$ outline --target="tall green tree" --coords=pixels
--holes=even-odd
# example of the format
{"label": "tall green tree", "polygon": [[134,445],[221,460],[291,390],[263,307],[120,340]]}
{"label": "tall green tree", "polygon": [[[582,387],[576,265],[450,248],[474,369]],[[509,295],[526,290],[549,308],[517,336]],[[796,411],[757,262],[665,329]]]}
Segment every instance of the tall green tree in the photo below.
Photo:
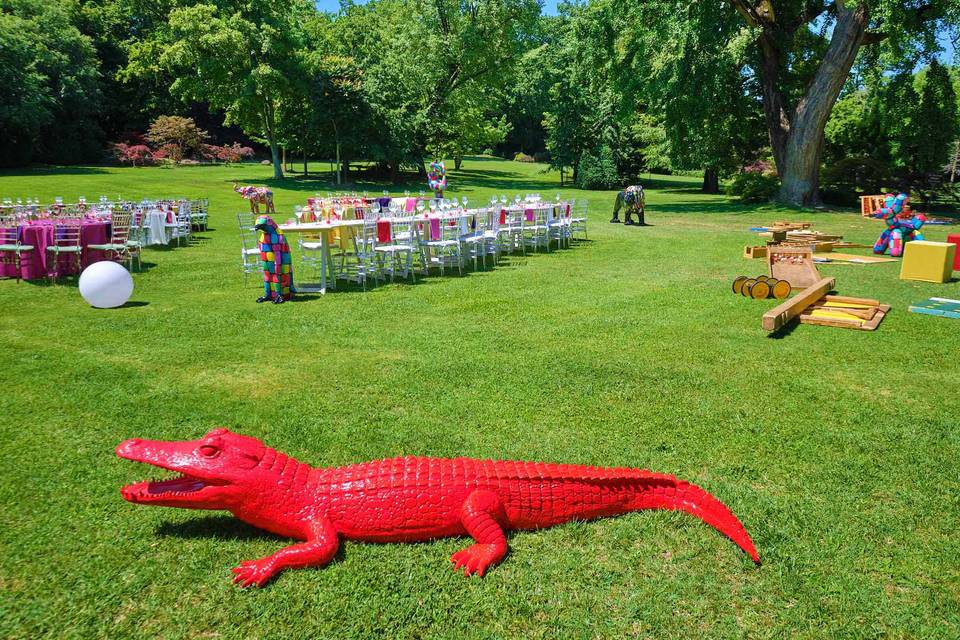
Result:
{"label": "tall green tree", "polygon": [[[777,199],[787,203],[808,206],[819,202],[819,178],[825,125],[859,55],[864,48],[878,48],[869,58],[878,66],[906,65],[919,55],[928,54],[937,49],[936,33],[948,23],[955,24],[960,13],[960,0],[912,1],[890,0],[728,0],[726,4],[662,0],[655,2],[624,0],[634,8],[634,14],[644,27],[656,31],[665,43],[687,30],[703,34],[727,26],[731,18],[737,19],[740,31],[730,41],[744,44],[749,69],[758,81],[767,132],[782,185]],[[722,23],[699,7],[709,5],[725,9]]]}
{"label": "tall green tree", "polygon": [[271,150],[275,178],[282,177],[280,146],[281,125],[279,118],[285,102],[297,99],[303,72],[297,52],[303,45],[303,18],[315,9],[304,0],[227,0],[214,4],[199,4],[172,9],[165,25],[158,28],[149,38],[132,46],[127,73],[131,78],[160,73],[172,73],[175,78],[169,90],[186,100],[200,101],[224,112],[227,124],[237,124],[249,135],[261,138]]}
{"label": "tall green tree", "polygon": [[[403,162],[424,172],[423,163],[428,150],[456,150],[474,147],[480,137],[500,131],[499,118],[495,117],[497,105],[487,98],[504,86],[516,61],[520,56],[539,11],[537,0],[476,0],[467,4],[456,0],[375,0],[364,5],[346,5],[334,23],[341,44],[364,70],[364,93],[380,128],[380,134],[369,146],[369,150],[395,177]],[[479,115],[482,119],[481,127],[458,127],[454,124]]]}
{"label": "tall green tree", "polygon": [[98,81],[99,73],[95,51],[90,40],[79,32],[57,0],[0,0],[0,102],[0,165],[22,164],[33,159],[62,163],[96,160],[103,153],[96,116],[101,97]]}
{"label": "tall green tree", "polygon": [[921,141],[917,149],[914,166],[915,171],[922,173],[942,173],[951,155],[953,145],[958,135],[958,114],[957,99],[949,71],[934,58],[926,71],[919,94],[916,123],[917,129],[916,134]]}
{"label": "tall green tree", "polygon": [[[754,158],[765,142],[759,134],[763,127],[756,83],[747,69],[747,57],[738,22],[722,3],[694,3],[683,8],[686,20],[701,24],[713,24],[710,29],[681,29],[666,39],[660,29],[640,30],[624,29],[619,48],[624,52],[622,62],[614,66],[616,80],[625,96],[632,96],[637,109],[648,108],[661,115],[672,166],[677,169],[699,169],[704,171],[703,191],[711,193],[719,193],[719,177],[729,175]],[[640,17],[669,23],[677,7],[662,4],[657,7],[640,7]],[[628,25],[634,18],[628,14],[623,21]]]}

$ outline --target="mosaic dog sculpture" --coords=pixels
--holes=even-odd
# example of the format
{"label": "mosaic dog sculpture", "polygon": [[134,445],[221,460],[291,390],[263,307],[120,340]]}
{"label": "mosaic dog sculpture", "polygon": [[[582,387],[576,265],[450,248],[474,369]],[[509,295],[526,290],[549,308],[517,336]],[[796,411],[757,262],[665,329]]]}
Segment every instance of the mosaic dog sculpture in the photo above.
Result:
{"label": "mosaic dog sculpture", "polygon": [[275,214],[272,190],[266,187],[261,187],[250,185],[246,185],[240,186],[238,183],[234,182],[233,190],[245,199],[249,201],[251,212],[255,215],[260,215],[260,204],[264,204],[266,214]]}
{"label": "mosaic dog sculpture", "polygon": [[264,558],[243,562],[233,570],[235,582],[243,586],[261,586],[285,569],[327,565],[333,558],[342,539],[378,542],[412,542],[444,537],[470,535],[476,542],[451,556],[455,569],[481,576],[507,554],[506,531],[547,527],[577,519],[591,519],[647,509],[684,510],[727,535],[756,562],[760,560],[748,532],[726,506],[703,489],[671,476],[630,468],[604,468],[565,464],[415,457],[403,457],[328,468],[314,468],[264,445],[261,441],[220,428],[195,441],[126,440],[115,449],[118,456],[178,473],[173,479],[138,482],[121,488],[122,498],[137,504],[230,511],[240,520],[282,536],[306,541],[284,548]]}

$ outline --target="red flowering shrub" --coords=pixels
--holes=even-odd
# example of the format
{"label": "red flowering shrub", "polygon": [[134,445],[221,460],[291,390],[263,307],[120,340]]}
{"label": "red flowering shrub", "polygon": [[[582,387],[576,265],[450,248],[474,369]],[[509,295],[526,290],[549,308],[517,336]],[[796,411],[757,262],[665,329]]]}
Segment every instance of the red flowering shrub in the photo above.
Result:
{"label": "red flowering shrub", "polygon": [[133,166],[142,165],[153,162],[153,155],[150,149],[145,145],[129,145],[122,143],[113,143],[112,148],[115,156],[123,165],[128,163]]}
{"label": "red flowering shrub", "polygon": [[[187,154],[183,146],[174,142],[169,142],[152,149],[146,145],[132,142],[145,140],[143,136],[134,132],[124,132],[124,142],[117,142],[110,145],[114,155],[122,164],[130,164],[134,166],[138,164],[162,163],[166,162],[178,164],[185,164]],[[230,145],[219,146],[201,142],[192,152],[193,158],[189,164],[195,164],[199,161],[204,162],[214,162],[237,163],[254,158],[254,151],[251,147],[242,146],[236,142]]]}

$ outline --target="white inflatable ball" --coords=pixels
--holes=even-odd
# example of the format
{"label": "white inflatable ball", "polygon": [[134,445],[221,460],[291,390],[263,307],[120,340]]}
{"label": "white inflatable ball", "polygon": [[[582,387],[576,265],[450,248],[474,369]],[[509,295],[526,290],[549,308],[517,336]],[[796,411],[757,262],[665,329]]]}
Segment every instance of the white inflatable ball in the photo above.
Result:
{"label": "white inflatable ball", "polygon": [[82,297],[92,306],[98,308],[114,308],[126,304],[133,292],[133,280],[129,272],[120,264],[109,261],[99,261],[88,266],[81,274],[79,280],[79,290]]}

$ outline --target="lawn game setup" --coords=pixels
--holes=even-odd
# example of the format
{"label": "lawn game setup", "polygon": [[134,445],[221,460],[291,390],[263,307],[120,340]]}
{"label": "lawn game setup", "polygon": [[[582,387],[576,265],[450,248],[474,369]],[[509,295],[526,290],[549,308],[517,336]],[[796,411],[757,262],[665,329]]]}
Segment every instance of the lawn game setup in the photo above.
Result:
{"label": "lawn game setup", "polygon": [[885,305],[876,300],[829,295],[835,284],[835,278],[824,278],[813,284],[793,298],[765,313],[762,318],[763,329],[769,333],[782,329],[793,319],[798,318],[801,324],[812,324],[870,331],[875,330],[890,309],[890,305]]}
{"label": "lawn game setup", "polygon": [[[739,277],[734,281],[733,291],[747,297],[762,299],[772,296],[785,301],[762,316],[762,328],[768,332],[778,331],[795,319],[800,323],[871,331],[876,329],[889,311],[891,306],[874,299],[829,295],[836,282],[835,278],[824,278],[817,268],[818,264],[842,263],[859,264],[878,264],[898,261],[892,257],[851,254],[833,251],[837,248],[867,248],[867,246],[843,241],[840,235],[824,234],[811,230],[809,223],[779,222],[767,227],[755,227],[751,230],[771,239],[766,246],[747,246],[744,250],[744,259],[766,258],[769,274],[755,278]],[[912,258],[903,261],[901,278],[925,279],[934,282],[943,282],[949,273],[949,263],[953,261],[952,247],[944,243],[928,243],[914,239],[906,247],[916,246]],[[906,196],[898,199],[891,198],[890,204],[904,211]],[[780,296],[774,289],[775,284],[781,284]],[[796,297],[784,300],[795,291]]]}
{"label": "lawn game setup", "polygon": [[410,542],[468,535],[476,542],[451,556],[454,570],[482,576],[508,553],[505,531],[543,528],[575,520],[587,520],[649,509],[678,510],[693,515],[727,536],[758,564],[759,556],[750,537],[740,521],[722,502],[701,488],[672,476],[638,469],[527,462],[413,457],[395,458],[331,468],[313,468],[265,445],[260,440],[219,428],[194,441],[125,440],[115,448],[117,456],[175,472],[179,476],[170,480],[138,482],[121,488],[123,498],[135,504],[230,511],[241,520],[279,535],[306,541],[257,560],[245,561],[233,569],[234,581],[244,587],[263,585],[285,569],[324,566],[334,558],[342,539],[370,542]]}

